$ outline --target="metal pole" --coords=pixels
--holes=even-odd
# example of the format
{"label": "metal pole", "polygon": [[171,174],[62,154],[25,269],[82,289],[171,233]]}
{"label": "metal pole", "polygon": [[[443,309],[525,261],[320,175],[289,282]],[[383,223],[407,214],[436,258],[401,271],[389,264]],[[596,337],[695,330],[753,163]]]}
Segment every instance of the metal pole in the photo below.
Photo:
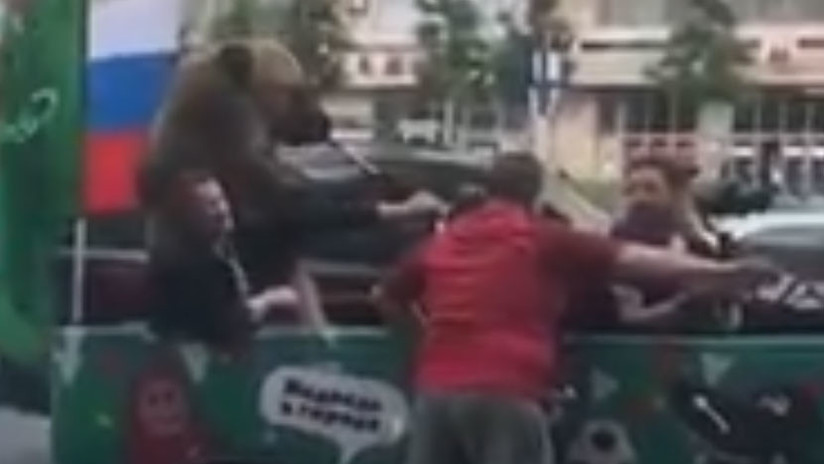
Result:
{"label": "metal pole", "polygon": [[[85,294],[86,253],[88,242],[88,224],[82,212],[75,220],[74,227],[72,266],[71,306],[70,323],[76,325],[82,323],[84,314]],[[93,7],[90,1],[83,1],[82,25],[78,31],[84,52],[83,57],[84,61],[89,58],[90,50],[89,46],[91,30],[90,19]],[[88,91],[87,86],[83,84],[82,88],[84,113],[88,108]],[[87,83],[88,75],[88,67],[84,62],[82,69],[82,81]],[[78,134],[83,133],[83,128],[78,127]],[[81,141],[79,145],[82,152],[84,145]],[[78,194],[78,198],[82,200],[82,195]],[[80,201],[80,208],[84,207]]]}
{"label": "metal pole", "polygon": [[543,45],[532,50],[532,64],[531,68],[532,72],[530,94],[530,101],[532,141],[532,149],[536,157],[543,160],[546,154],[546,121],[545,117],[546,109],[546,103],[547,63],[545,50]]}
{"label": "metal pole", "polygon": [[541,90],[537,86],[533,86],[530,92],[530,109],[531,115],[530,119],[532,123],[531,131],[532,133],[532,148],[534,155],[543,160],[546,155],[546,135],[547,127],[546,120],[541,110],[540,95]]}
{"label": "metal pole", "polygon": [[73,264],[72,283],[71,325],[78,325],[83,322],[85,298],[86,264],[86,254],[88,246],[88,224],[85,218],[80,218],[75,221],[74,230],[73,254],[72,259]]}

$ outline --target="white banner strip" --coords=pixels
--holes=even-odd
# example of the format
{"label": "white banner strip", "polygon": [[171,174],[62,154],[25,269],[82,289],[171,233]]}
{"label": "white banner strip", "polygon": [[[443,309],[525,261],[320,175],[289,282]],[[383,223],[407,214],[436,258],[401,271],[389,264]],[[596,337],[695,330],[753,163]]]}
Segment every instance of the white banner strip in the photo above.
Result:
{"label": "white banner strip", "polygon": [[184,0],[101,0],[91,2],[89,16],[89,59],[98,60],[122,56],[159,53],[177,50],[184,19]]}

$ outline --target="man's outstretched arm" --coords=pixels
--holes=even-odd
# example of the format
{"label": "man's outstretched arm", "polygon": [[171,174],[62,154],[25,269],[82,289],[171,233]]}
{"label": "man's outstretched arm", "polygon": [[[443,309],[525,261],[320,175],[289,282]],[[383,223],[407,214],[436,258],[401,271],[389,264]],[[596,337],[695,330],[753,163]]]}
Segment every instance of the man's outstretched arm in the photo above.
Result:
{"label": "man's outstretched arm", "polygon": [[577,278],[579,282],[611,280],[676,282],[684,286],[685,290],[700,292],[732,292],[753,287],[770,280],[777,276],[774,269],[762,263],[742,262],[721,262],[647,246],[620,242],[602,237],[547,225],[544,229],[543,243],[548,266],[561,266],[567,275]]}
{"label": "man's outstretched arm", "polygon": [[701,292],[727,292],[750,288],[771,280],[777,275],[775,269],[763,263],[749,262],[719,262],[698,257],[640,245],[625,244],[620,247],[617,254],[613,275],[617,280],[663,280],[681,283],[686,288]]}

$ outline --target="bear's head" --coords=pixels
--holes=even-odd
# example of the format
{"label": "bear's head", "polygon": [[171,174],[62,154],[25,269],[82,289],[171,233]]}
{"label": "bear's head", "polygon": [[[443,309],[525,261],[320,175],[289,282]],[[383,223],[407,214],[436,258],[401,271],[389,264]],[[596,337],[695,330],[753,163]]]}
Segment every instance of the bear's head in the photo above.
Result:
{"label": "bear's head", "polygon": [[272,159],[279,145],[297,145],[323,142],[329,138],[330,123],[313,91],[309,87],[297,59],[276,40],[247,38],[214,42],[187,51],[181,56],[164,102],[152,129],[148,154],[137,178],[142,204],[148,209],[157,208],[169,181],[164,172],[172,176],[180,170],[195,169],[214,173],[224,185],[236,209],[245,210],[261,202],[267,205],[280,189],[280,168]]}
{"label": "bear's head", "polygon": [[181,57],[167,100],[156,128],[161,134],[165,126],[177,126],[181,121],[194,120],[206,132],[228,125],[236,125],[243,130],[236,132],[254,143],[265,136],[272,142],[293,145],[321,142],[328,139],[330,130],[329,119],[322,109],[314,91],[308,87],[304,74],[296,58],[276,40],[248,38],[215,42],[189,51]]}

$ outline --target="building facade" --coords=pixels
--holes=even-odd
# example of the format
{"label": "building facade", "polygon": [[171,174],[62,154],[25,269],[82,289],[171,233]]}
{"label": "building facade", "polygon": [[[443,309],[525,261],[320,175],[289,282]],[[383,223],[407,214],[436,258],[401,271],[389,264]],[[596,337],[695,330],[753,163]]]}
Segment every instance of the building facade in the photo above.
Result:
{"label": "building facade", "polygon": [[[338,140],[355,141],[370,139],[375,136],[396,138],[415,143],[436,144],[442,139],[439,109],[423,106],[416,92],[418,69],[425,57],[418,43],[416,31],[422,19],[415,0],[342,0],[353,41],[353,47],[344,60],[345,81],[342,88],[327,97],[325,102],[334,119]],[[464,129],[459,136],[470,146],[500,148],[501,145],[517,143],[509,132],[501,130],[497,133],[489,129],[495,125],[491,115],[478,114],[476,123]],[[497,12],[509,10],[521,0],[484,0],[477,2],[490,25],[495,25],[494,16]]]}
{"label": "building facade", "polygon": [[[730,116],[707,120],[707,109],[661,95],[644,71],[661,57],[672,25],[684,14],[686,0],[562,0],[559,12],[571,23],[576,39],[570,55],[575,67],[571,82],[547,128],[551,133],[547,156],[576,177],[586,179],[616,178],[627,158],[652,152],[692,154],[714,173],[724,164],[737,177],[753,176],[756,155],[765,141],[773,141],[779,144],[785,180],[791,189],[824,191],[824,0],[727,0],[739,19],[738,35],[751,51],[754,62],[745,72],[751,91],[743,102],[730,110]],[[708,125],[718,133],[708,137],[704,128]]]}
{"label": "building facade", "polygon": [[343,0],[343,9],[352,39],[352,49],[346,53],[343,63],[344,80],[341,88],[326,96],[325,105],[333,119],[336,139],[346,143],[369,142],[379,135],[392,136],[384,132],[396,131],[403,117],[402,110],[407,107],[416,84],[416,69],[422,57],[416,41],[415,26],[419,17],[413,1]]}

